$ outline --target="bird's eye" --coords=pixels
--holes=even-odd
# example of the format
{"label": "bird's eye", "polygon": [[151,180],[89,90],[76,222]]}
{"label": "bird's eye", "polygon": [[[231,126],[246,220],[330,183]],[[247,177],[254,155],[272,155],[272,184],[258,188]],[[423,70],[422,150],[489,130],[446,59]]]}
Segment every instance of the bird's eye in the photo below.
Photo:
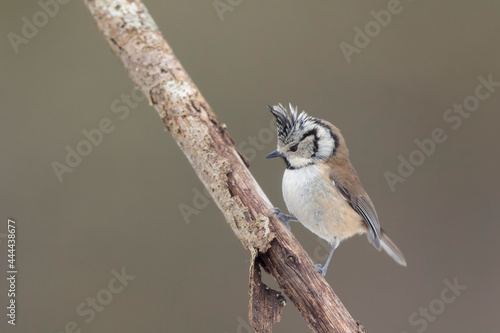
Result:
{"label": "bird's eye", "polygon": [[290,151],[295,152],[296,152],[298,148],[298,144],[293,145],[290,149]]}

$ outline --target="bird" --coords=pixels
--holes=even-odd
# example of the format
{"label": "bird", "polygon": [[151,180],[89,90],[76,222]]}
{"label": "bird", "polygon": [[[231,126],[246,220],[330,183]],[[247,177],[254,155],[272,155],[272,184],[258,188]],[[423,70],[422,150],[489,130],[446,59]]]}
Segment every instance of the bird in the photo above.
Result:
{"label": "bird", "polygon": [[289,111],[280,104],[268,107],[277,122],[277,149],[266,156],[266,158],[282,158],[286,166],[282,181],[282,193],[289,215],[284,213],[276,206],[269,215],[276,215],[290,228],[290,221],[298,221],[315,234],[328,242],[332,246],[325,265],[317,264],[314,268],[325,276],[334,251],[342,241],[357,234],[366,234],[369,242],[378,250],[382,249],[400,265],[406,266],[406,261],[403,254],[382,229],[374,206],[349,159],[349,152],[344,139],[339,129],[327,121],[310,116],[304,110],[300,113],[290,104]]}

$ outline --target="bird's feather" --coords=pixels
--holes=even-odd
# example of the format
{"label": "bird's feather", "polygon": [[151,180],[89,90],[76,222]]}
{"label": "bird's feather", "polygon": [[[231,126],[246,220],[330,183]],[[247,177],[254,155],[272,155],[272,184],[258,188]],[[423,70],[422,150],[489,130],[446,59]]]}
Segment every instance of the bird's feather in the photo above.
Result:
{"label": "bird's feather", "polygon": [[376,248],[380,250],[381,246],[380,242],[381,236],[380,226],[376,212],[374,207],[369,198],[367,199],[365,195],[355,196],[350,193],[347,189],[339,184],[334,182],[334,184],[344,198],[348,201],[350,205],[363,219],[367,227],[368,231],[368,239]]}

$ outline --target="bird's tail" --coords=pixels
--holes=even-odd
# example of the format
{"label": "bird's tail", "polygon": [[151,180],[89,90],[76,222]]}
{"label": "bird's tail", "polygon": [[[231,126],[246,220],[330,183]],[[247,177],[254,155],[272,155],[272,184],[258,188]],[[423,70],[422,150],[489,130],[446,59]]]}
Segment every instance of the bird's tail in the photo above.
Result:
{"label": "bird's tail", "polygon": [[383,230],[381,230],[381,245],[385,252],[399,264],[406,267],[406,261],[403,254],[395,244],[394,244]]}

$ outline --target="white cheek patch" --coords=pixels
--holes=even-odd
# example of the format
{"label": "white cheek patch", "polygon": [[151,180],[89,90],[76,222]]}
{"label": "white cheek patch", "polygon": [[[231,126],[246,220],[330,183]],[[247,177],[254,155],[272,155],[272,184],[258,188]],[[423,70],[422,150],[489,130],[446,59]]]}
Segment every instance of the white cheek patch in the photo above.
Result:
{"label": "white cheek patch", "polygon": [[317,156],[325,158],[330,157],[334,149],[336,144],[335,139],[331,137],[330,132],[322,126],[318,126],[317,130],[318,138],[318,147]]}

